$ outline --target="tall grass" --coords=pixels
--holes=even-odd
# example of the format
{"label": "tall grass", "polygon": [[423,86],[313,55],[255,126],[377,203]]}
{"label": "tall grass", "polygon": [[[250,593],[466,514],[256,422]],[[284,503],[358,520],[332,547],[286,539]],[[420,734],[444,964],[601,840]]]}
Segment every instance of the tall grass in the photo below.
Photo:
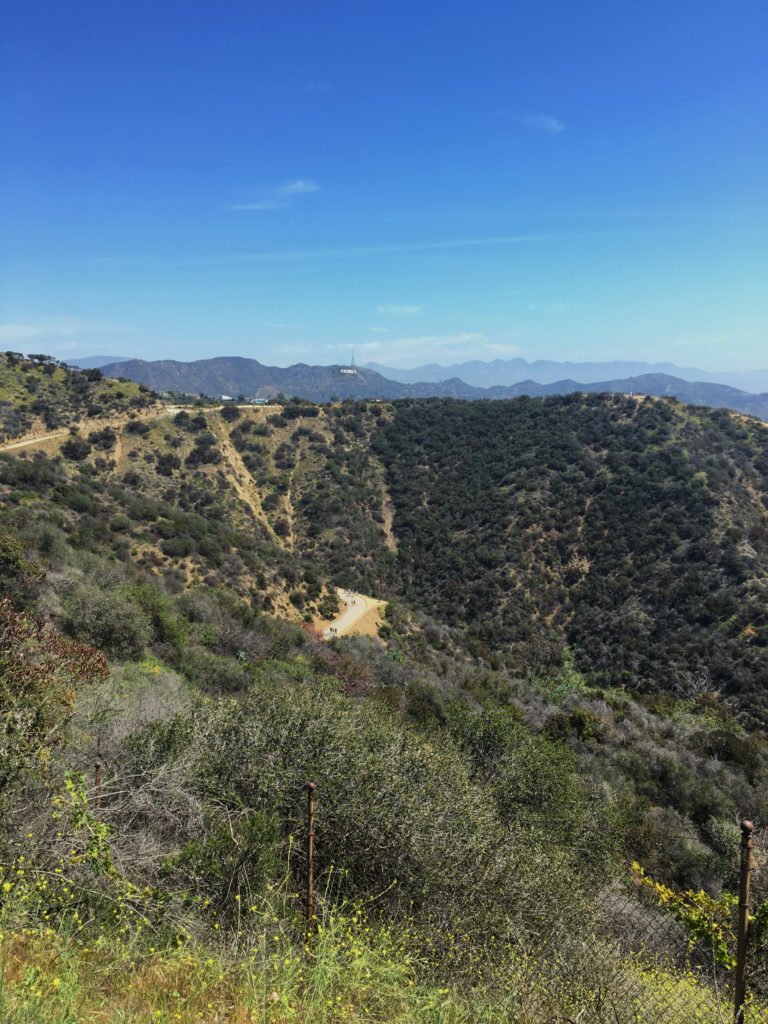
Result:
{"label": "tall grass", "polygon": [[[592,971],[557,950],[504,946],[477,954],[473,982],[464,962],[457,973],[462,982],[446,981],[452,958],[467,961],[474,957],[460,934],[432,936],[404,913],[395,922],[377,917],[376,900],[335,903],[332,884],[318,899],[319,914],[311,940],[307,941],[289,874],[255,905],[242,907],[234,927],[214,941],[192,941],[183,929],[161,925],[165,912],[150,893],[102,893],[101,904],[111,912],[90,919],[83,912],[84,891],[66,877],[66,862],[57,873],[36,873],[23,862],[0,868],[0,1021],[4,1024],[193,1024],[349,1024],[366,1021],[381,1024],[544,1024],[559,1016],[594,1024],[719,1024],[728,1017],[727,1007],[717,1007],[707,986],[696,972],[659,969],[637,957],[605,959],[607,951],[595,947]],[[216,921],[211,917],[209,935],[217,935]],[[764,1009],[755,1008],[754,1020],[763,1020]]]}

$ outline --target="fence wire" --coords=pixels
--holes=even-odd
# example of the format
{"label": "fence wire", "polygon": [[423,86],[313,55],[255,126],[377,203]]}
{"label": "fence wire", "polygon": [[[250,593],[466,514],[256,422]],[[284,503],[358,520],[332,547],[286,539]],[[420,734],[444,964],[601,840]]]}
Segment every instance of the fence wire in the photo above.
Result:
{"label": "fence wire", "polygon": [[[580,950],[574,947],[574,921],[551,921],[547,930],[547,944],[554,952],[546,971],[573,1008],[566,1019],[583,1024],[731,1024],[735,1019],[747,1024],[768,1024],[768,942],[747,944],[746,997],[740,1019],[735,1015],[736,970],[722,966],[713,945],[703,940],[692,941],[689,932],[643,887],[626,881],[613,882],[597,893],[595,918],[581,935],[590,934]],[[734,926],[738,909],[734,907]]]}

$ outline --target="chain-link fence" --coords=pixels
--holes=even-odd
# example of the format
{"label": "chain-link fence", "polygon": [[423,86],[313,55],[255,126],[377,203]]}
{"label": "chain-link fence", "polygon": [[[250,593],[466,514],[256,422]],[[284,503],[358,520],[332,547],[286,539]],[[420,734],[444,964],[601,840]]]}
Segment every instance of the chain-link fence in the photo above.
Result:
{"label": "chain-link fence", "polygon": [[[521,992],[521,1019],[575,1024],[768,1024],[768,900],[757,899],[750,907],[752,823],[741,822],[739,893],[714,897],[703,891],[676,892],[648,877],[639,865],[633,865],[629,878],[613,880],[601,887],[593,877],[592,898],[563,899],[557,911],[528,914],[511,927],[505,962],[508,984]],[[306,838],[307,876],[307,935],[312,932],[315,816],[315,785],[308,785]],[[438,955],[439,967],[461,971],[460,957],[470,951],[452,946]]]}
{"label": "chain-link fence", "polygon": [[[740,895],[715,899],[702,892],[676,893],[649,880],[638,868],[633,879],[613,882],[597,894],[595,918],[584,929],[590,935],[588,948],[576,949],[573,944],[574,922],[548,922],[547,943],[571,969],[571,1016],[564,1018],[584,1024],[744,1024],[768,1024],[768,939],[762,926],[762,909],[750,920],[749,894],[752,825],[742,822]],[[562,978],[566,971],[549,963],[548,976]],[[582,980],[582,990],[578,992],[573,976]]]}
{"label": "chain-link fence", "polygon": [[[649,894],[629,884],[617,883],[601,895],[598,923],[600,932],[615,961],[615,972],[602,1002],[616,1005],[615,1021],[657,1021],[661,1024],[676,1024],[691,1021],[722,1022],[734,1019],[734,971],[718,960],[717,950],[704,938],[692,941],[689,930]],[[749,1021],[768,1021],[768,1016],[750,1015]]]}

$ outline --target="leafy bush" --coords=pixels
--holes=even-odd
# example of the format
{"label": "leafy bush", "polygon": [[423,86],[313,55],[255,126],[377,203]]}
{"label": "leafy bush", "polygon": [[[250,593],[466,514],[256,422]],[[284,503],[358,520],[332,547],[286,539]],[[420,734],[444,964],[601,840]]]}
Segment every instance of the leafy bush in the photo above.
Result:
{"label": "leafy bush", "polygon": [[6,532],[0,532],[0,598],[8,598],[17,603],[26,603],[38,593],[45,575],[42,566],[30,557],[19,539]]}
{"label": "leafy bush", "polygon": [[[330,683],[310,689],[285,677],[280,682],[272,668],[240,699],[199,706],[191,715],[154,729],[150,748],[137,739],[136,749],[152,750],[185,764],[185,772],[202,797],[220,800],[233,811],[241,807],[278,816],[285,832],[300,833],[303,817],[300,797],[307,780],[317,781],[323,823],[316,842],[324,871],[333,864],[347,872],[342,883],[358,894],[390,890],[386,903],[396,902],[399,889],[413,899],[418,914],[438,913],[442,920],[466,915],[477,935],[504,934],[514,921],[522,928],[526,918],[526,892],[539,889],[540,909],[571,898],[573,883],[554,847],[546,857],[529,826],[510,821],[502,825],[493,798],[474,781],[464,756],[444,738],[437,744],[394,726],[388,714],[368,703],[349,703]],[[388,889],[397,878],[396,890]]]}
{"label": "leafy bush", "polygon": [[97,584],[85,582],[69,586],[62,600],[62,626],[69,635],[105,653],[122,659],[139,657],[152,637],[152,628],[149,617],[127,587],[121,586],[105,589]]}
{"label": "leafy bush", "polygon": [[190,894],[206,901],[218,909],[224,921],[236,922],[241,912],[263,893],[268,882],[277,876],[280,865],[280,828],[275,817],[263,812],[242,812],[237,815],[225,814],[211,806],[206,809],[199,836],[188,841],[181,850],[166,861],[165,874],[173,876],[174,884],[183,886]]}
{"label": "leafy bush", "polygon": [[126,434],[138,436],[146,436],[150,430],[150,426],[146,422],[136,419],[125,424],[123,431]]}
{"label": "leafy bush", "polygon": [[64,442],[61,448],[61,452],[64,457],[76,461],[81,461],[89,455],[91,451],[91,446],[85,439],[78,437],[73,437]]}
{"label": "leafy bush", "polygon": [[101,450],[108,450],[114,447],[116,443],[117,437],[115,433],[109,426],[99,431],[93,431],[88,436],[88,442]]}
{"label": "leafy bush", "polygon": [[181,467],[181,459],[173,453],[162,453],[157,457],[156,468],[157,472],[162,475],[168,477],[172,476],[173,472]]}

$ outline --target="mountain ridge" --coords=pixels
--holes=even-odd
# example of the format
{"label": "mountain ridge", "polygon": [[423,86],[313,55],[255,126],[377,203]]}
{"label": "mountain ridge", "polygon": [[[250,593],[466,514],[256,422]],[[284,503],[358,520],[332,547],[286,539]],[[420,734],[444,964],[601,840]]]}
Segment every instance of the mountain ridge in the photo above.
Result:
{"label": "mountain ridge", "polygon": [[639,393],[676,398],[686,403],[707,405],[713,408],[728,408],[768,420],[768,394],[752,394],[726,385],[688,381],[659,373],[585,383],[567,379],[545,384],[530,380],[487,388],[474,387],[456,376],[439,382],[402,383],[389,380],[372,370],[335,365],[321,366],[299,363],[287,368],[268,366],[244,357],[217,357],[188,363],[172,360],[148,362],[138,360],[104,365],[101,369],[106,376],[124,377],[158,391],[233,397],[258,398],[274,397],[280,392],[317,402],[347,399],[385,399],[447,397],[467,400],[512,398],[521,396],[538,397],[576,392],[591,393]]}
{"label": "mountain ridge", "polygon": [[401,383],[438,382],[451,377],[458,377],[468,384],[479,387],[516,384],[525,380],[536,380],[543,385],[567,379],[582,383],[662,373],[690,382],[701,382],[727,385],[751,393],[768,390],[768,368],[748,371],[708,371],[693,367],[685,367],[669,362],[652,363],[628,360],[586,361],[580,362],[547,360],[543,359],[528,361],[521,357],[509,359],[496,359],[491,361],[471,360],[445,366],[435,363],[426,364],[410,369],[391,367],[374,362],[364,364],[387,378]]}

